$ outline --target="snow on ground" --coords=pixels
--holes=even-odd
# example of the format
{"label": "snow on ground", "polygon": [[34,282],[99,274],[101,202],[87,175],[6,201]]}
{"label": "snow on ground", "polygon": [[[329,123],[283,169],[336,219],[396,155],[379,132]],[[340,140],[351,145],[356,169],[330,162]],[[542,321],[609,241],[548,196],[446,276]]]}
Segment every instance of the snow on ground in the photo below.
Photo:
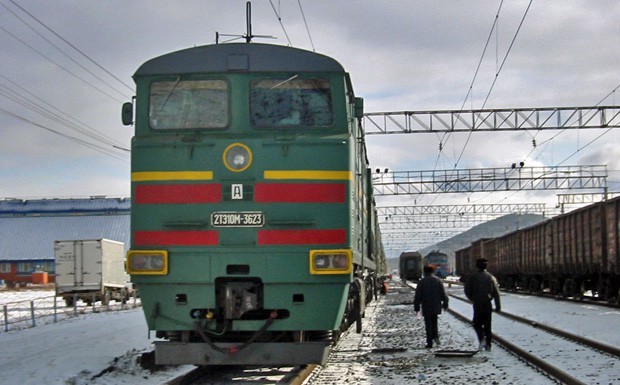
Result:
{"label": "snow on ground", "polygon": [[620,346],[620,334],[618,330],[620,326],[620,309],[575,302],[569,302],[561,300],[551,300],[547,298],[529,296],[512,293],[502,293],[502,306],[505,310],[529,319],[561,329],[614,346]]}
{"label": "snow on ground", "polygon": [[0,291],[0,305],[9,303],[13,302],[26,301],[52,296],[55,294],[53,288],[47,287],[32,287],[32,286],[27,289],[10,290],[4,288],[0,285],[1,290]]}
{"label": "snow on ground", "polygon": [[[142,308],[82,315],[55,323],[38,324],[33,328],[5,332],[0,329],[0,383],[27,385],[49,384],[53,385],[118,384],[144,385],[161,383],[193,367],[168,368],[153,375],[136,364],[140,352],[151,350],[154,338],[149,338]],[[315,377],[310,383],[315,385],[352,383],[361,384],[386,384],[401,385],[414,383],[427,384],[546,384],[555,382],[537,373],[526,365],[498,347],[470,358],[439,358],[434,356],[435,350],[424,349],[425,342],[423,320],[414,318],[411,294],[402,294],[399,299],[396,288],[367,309],[363,334],[350,333],[339,345],[340,351],[333,355],[322,377]],[[563,328],[573,328],[572,333],[593,336],[611,345],[620,346],[620,310],[562,301],[554,301],[505,293],[502,297],[504,310],[525,316]],[[446,315],[441,315],[439,325],[442,342],[440,349],[474,349],[477,345],[473,328]],[[41,293],[28,290],[9,294],[0,290],[0,305],[12,301],[28,299]],[[395,348],[407,348],[402,351],[388,352]],[[466,306],[465,314],[470,315],[470,306]],[[451,299],[452,305],[457,306],[457,300]]]}
{"label": "snow on ground", "polygon": [[[141,308],[127,310],[82,315],[55,323],[38,324],[33,328],[4,332],[0,332],[0,384],[38,385],[42,384],[59,385],[114,384],[148,385],[162,382],[192,368],[188,366],[168,369],[152,375],[137,364],[137,358],[141,352],[151,350],[154,338],[148,338],[146,322]],[[0,304],[52,295],[53,292],[23,290],[15,292],[0,291]]]}
{"label": "snow on ground", "polygon": [[347,384],[366,385],[444,384],[459,385],[485,384],[506,385],[534,385],[556,384],[555,381],[541,374],[499,347],[495,347],[491,352],[480,352],[470,357],[439,357],[434,354],[441,350],[450,350],[475,351],[478,344],[473,328],[451,316],[443,314],[439,318],[439,330],[441,345],[426,350],[424,322],[422,318],[414,317],[411,292],[396,288],[367,309],[367,316],[364,320],[364,331],[360,334],[349,331],[347,336],[338,343],[325,368],[306,381],[305,385],[343,385]]}

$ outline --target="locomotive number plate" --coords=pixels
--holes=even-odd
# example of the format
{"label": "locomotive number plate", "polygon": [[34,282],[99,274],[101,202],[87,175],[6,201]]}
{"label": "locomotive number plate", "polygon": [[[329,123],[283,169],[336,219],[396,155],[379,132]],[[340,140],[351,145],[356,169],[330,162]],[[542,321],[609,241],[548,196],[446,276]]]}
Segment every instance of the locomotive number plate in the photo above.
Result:
{"label": "locomotive number plate", "polygon": [[211,224],[215,227],[261,227],[265,224],[264,214],[261,212],[215,212],[211,214]]}

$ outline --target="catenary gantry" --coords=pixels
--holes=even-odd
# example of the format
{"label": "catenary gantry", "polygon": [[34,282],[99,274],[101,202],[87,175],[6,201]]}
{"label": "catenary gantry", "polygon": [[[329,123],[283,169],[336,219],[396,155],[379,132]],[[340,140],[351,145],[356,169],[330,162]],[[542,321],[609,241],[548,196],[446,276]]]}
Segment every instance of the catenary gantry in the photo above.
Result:
{"label": "catenary gantry", "polygon": [[365,131],[367,135],[384,134],[487,131],[555,130],[562,129],[598,129],[620,127],[620,106],[588,106],[584,107],[517,108],[465,110],[410,111],[388,112],[377,112],[365,113],[363,121]]}

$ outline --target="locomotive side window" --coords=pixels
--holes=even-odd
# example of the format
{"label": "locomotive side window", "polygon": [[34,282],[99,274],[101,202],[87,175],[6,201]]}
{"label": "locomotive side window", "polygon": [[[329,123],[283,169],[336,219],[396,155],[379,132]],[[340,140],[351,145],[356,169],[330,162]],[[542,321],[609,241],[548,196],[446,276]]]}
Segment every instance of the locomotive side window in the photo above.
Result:
{"label": "locomotive side window", "polygon": [[252,125],[261,128],[286,127],[331,127],[333,122],[332,98],[329,80],[323,79],[299,79],[296,75],[288,79],[271,79],[255,80],[250,83],[250,117]]}
{"label": "locomotive side window", "polygon": [[179,79],[171,81],[160,81],[152,83],[150,89],[149,119],[150,125],[153,129],[203,129],[224,128],[228,125],[229,115],[229,95],[227,82],[220,80],[186,80],[182,81]]}

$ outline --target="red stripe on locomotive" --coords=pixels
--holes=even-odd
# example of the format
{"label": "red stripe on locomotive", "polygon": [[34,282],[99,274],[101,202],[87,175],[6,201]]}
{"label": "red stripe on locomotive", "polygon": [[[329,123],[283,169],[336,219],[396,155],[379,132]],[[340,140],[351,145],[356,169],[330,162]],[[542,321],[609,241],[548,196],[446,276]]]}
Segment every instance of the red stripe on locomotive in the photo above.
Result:
{"label": "red stripe on locomotive", "polygon": [[255,186],[254,198],[255,202],[268,203],[344,203],[346,196],[346,184],[328,183],[315,184],[295,183],[257,183]]}
{"label": "red stripe on locomotive", "polygon": [[181,204],[216,203],[222,201],[222,186],[219,184],[168,184],[164,185],[141,185],[135,186],[134,202],[137,204]]}
{"label": "red stripe on locomotive", "polygon": [[204,231],[136,231],[134,234],[134,244],[140,246],[206,246],[217,245],[219,242],[219,235],[217,231],[209,230]]}
{"label": "red stripe on locomotive", "polygon": [[347,232],[345,229],[332,229],[328,230],[258,230],[258,245],[273,245],[328,244],[346,244]]}

